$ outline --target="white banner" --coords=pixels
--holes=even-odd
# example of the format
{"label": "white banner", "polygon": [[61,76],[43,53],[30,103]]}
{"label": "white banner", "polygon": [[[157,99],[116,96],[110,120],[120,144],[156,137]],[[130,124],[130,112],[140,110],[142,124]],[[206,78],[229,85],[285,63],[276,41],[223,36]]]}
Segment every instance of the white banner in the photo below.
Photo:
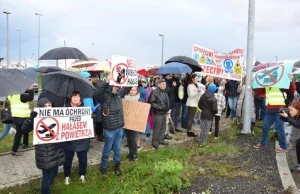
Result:
{"label": "white banner", "polygon": [[110,85],[121,86],[138,86],[138,76],[134,59],[122,56],[118,56],[114,55],[113,54],[112,59],[111,71],[113,79],[110,81]]}
{"label": "white banner", "polygon": [[192,54],[192,58],[196,60],[202,68],[203,69],[201,73],[204,75],[209,75],[214,77],[218,77],[233,80],[241,80],[243,73],[243,60],[244,50],[240,48],[234,50],[234,51],[227,53],[223,53],[210,49],[194,44]]}
{"label": "white banner", "polygon": [[94,137],[94,126],[92,116],[92,112],[90,107],[66,107],[62,108],[36,108],[34,109],[38,114],[34,121],[34,125],[33,134],[34,132],[33,141],[34,145],[38,144],[53,143],[69,141]]}

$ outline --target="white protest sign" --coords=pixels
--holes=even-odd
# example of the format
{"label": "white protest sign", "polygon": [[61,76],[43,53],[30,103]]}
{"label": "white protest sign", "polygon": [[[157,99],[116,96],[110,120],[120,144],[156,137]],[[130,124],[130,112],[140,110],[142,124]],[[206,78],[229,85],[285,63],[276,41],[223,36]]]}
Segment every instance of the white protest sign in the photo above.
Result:
{"label": "white protest sign", "polygon": [[54,143],[69,141],[94,137],[94,129],[93,120],[91,116],[92,112],[90,107],[65,107],[63,108],[36,108],[34,109],[38,114],[34,121],[34,129],[33,144],[35,145],[37,144]]}
{"label": "white protest sign", "polygon": [[122,56],[118,56],[114,55],[113,54],[112,59],[111,71],[113,79],[110,81],[110,85],[121,86],[138,86],[138,76],[134,59]]}
{"label": "white protest sign", "polygon": [[243,73],[243,60],[244,50],[241,48],[235,49],[234,51],[227,53],[223,53],[210,49],[194,44],[192,54],[192,58],[196,60],[202,68],[203,69],[201,73],[204,75],[209,75],[214,77],[218,77],[233,80],[241,80]]}

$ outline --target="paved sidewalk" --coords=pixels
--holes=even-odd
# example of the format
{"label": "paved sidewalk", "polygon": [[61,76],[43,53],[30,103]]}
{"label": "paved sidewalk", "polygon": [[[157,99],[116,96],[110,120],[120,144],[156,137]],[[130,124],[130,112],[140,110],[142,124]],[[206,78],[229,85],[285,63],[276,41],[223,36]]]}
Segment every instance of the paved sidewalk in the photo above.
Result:
{"label": "paved sidewalk", "polygon": [[[37,169],[35,162],[35,150],[28,150],[30,151],[25,151],[23,156],[17,157],[10,154],[0,156],[0,189],[4,187],[13,186],[19,184],[23,184],[28,182],[33,179],[41,177],[41,170]],[[88,153],[88,165],[96,165],[100,163],[100,159],[104,143],[100,142],[93,138],[91,145],[93,146]],[[193,138],[188,138],[185,131],[182,133],[176,133],[176,135],[172,135],[173,137],[170,143],[175,143],[177,142],[190,140]],[[228,127],[230,123],[228,119],[222,118],[220,122],[220,130],[223,131]],[[147,149],[151,148],[151,141],[147,142],[142,142],[143,148]],[[122,153],[127,153],[129,149],[125,148],[126,140],[124,137],[122,148]],[[198,124],[193,125],[193,130],[199,134],[200,128]],[[77,156],[74,160],[75,165],[78,165]],[[62,170],[62,167],[59,168]]]}

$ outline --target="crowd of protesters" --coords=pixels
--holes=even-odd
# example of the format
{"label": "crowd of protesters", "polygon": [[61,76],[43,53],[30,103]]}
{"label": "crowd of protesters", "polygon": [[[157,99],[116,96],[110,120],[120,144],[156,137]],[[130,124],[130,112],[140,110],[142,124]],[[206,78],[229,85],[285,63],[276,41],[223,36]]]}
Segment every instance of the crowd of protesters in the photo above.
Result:
{"label": "crowd of protesters", "polygon": [[[115,175],[121,176],[121,150],[122,140],[125,136],[127,140],[128,154],[128,161],[136,161],[138,157],[138,151],[141,146],[141,137],[152,138],[152,145],[154,149],[158,149],[162,146],[167,146],[169,141],[176,132],[186,132],[187,137],[199,137],[199,142],[201,147],[207,146],[208,137],[214,127],[214,136],[216,140],[219,136],[220,122],[222,114],[226,111],[226,117],[233,121],[242,121],[245,104],[245,79],[238,81],[216,78],[209,76],[202,76],[198,73],[175,75],[170,74],[152,77],[139,76],[139,85],[135,87],[122,87],[110,85],[111,73],[104,81],[100,80],[98,74],[92,74],[90,78],[96,89],[94,96],[82,99],[80,92],[74,90],[70,98],[62,98],[44,90],[39,96],[38,107],[71,107],[90,106],[92,109],[97,140],[104,142],[100,167],[102,175],[107,174],[108,164],[110,153],[114,152],[113,162]],[[288,148],[288,143],[285,136],[285,121],[299,129],[300,102],[294,101],[293,97],[297,85],[291,80],[289,89],[284,90],[273,87],[254,89],[251,98],[251,132],[254,132],[255,121],[263,120],[261,141],[253,147],[260,150],[266,145],[270,128],[274,125],[275,132],[278,136],[280,148],[275,152],[286,152]],[[50,193],[49,189],[58,171],[58,167],[63,165],[66,185],[71,184],[71,172],[73,158],[76,152],[79,163],[79,176],[82,183],[86,182],[87,162],[87,154],[90,148],[90,139],[85,139],[66,142],[36,145],[36,166],[43,171],[42,186],[42,193]],[[31,126],[36,113],[30,111],[28,102],[33,100],[33,94],[31,86],[25,94],[8,96],[8,100],[14,120],[14,124],[5,124],[0,140],[5,136],[11,127],[17,129],[11,153],[14,157],[23,155],[18,150],[23,135],[23,148],[28,147],[28,130],[24,130]],[[151,107],[146,128],[144,133],[136,132],[130,129],[124,129],[124,118],[122,98],[129,100],[149,103]],[[300,172],[300,140],[297,141],[297,149],[298,163],[294,169]],[[195,133],[192,126],[196,123],[200,124],[200,134]],[[280,112],[281,108],[289,108]]]}

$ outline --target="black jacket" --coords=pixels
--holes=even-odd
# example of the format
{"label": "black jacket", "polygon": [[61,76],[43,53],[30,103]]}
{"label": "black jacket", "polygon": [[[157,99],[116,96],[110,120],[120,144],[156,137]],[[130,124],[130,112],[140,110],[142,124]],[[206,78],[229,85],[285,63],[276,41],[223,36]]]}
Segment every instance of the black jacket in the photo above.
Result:
{"label": "black jacket", "polygon": [[50,143],[52,144],[47,144],[35,145],[35,154],[36,164],[37,168],[46,170],[63,165],[65,162],[65,156],[64,147],[64,143]]}
{"label": "black jacket", "polygon": [[[94,114],[95,115],[94,120],[94,122],[98,122],[98,123],[102,121],[101,116],[102,113],[101,104],[100,105],[97,109]],[[97,96],[98,95],[94,94],[93,99],[94,106],[98,105],[100,103],[97,98]],[[101,80],[100,79],[97,83],[93,83],[93,84],[95,87],[96,88],[105,82]]]}
{"label": "black jacket", "polygon": [[287,118],[281,117],[282,120],[286,122],[290,122],[288,123],[290,124],[294,127],[298,129],[300,129],[300,118],[296,119],[293,118],[289,116]]}
{"label": "black jacket", "polygon": [[182,80],[182,85],[184,88],[184,96],[182,100],[182,103],[185,104],[186,104],[188,97],[187,89],[189,84],[187,77],[186,79]]}
{"label": "black jacket", "polygon": [[240,83],[238,81],[230,80],[229,79],[228,84],[227,82],[225,86],[226,90],[230,91],[228,92],[228,96],[230,97],[238,97],[239,95],[237,91],[238,87],[238,86]]}
{"label": "black jacket", "polygon": [[[65,142],[65,147],[64,145],[65,150],[76,152],[87,151],[90,149],[90,139],[88,138],[84,139],[82,139],[70,141]],[[66,107],[71,107],[70,104],[66,104]],[[79,106],[80,108],[83,104],[80,106]]]}
{"label": "black jacket", "polygon": [[154,110],[154,114],[159,115],[165,115],[170,109],[170,105],[169,98],[166,92],[167,91],[162,91],[158,88],[154,89],[156,90],[153,90],[149,97],[148,102],[149,103],[151,104],[151,108]]}
{"label": "black jacket", "polygon": [[109,84],[105,82],[106,83],[103,83],[99,86],[97,86],[96,95],[98,102],[100,102],[102,111],[101,116],[103,129],[112,130],[125,127],[124,126],[124,117],[122,100],[119,94],[113,94],[112,91],[112,86],[109,86]]}
{"label": "black jacket", "polygon": [[[166,80],[167,85],[166,92],[168,95],[170,105],[170,109],[174,108],[176,104],[176,97],[175,93],[176,87],[173,86],[173,81],[175,80],[171,79],[170,80]],[[177,97],[178,95],[178,88],[177,90]]]}
{"label": "black jacket", "polygon": [[216,115],[218,111],[217,106],[217,101],[213,93],[206,91],[201,97],[199,101],[198,106],[202,111],[201,115],[201,119],[209,120],[213,120],[215,113]]}

